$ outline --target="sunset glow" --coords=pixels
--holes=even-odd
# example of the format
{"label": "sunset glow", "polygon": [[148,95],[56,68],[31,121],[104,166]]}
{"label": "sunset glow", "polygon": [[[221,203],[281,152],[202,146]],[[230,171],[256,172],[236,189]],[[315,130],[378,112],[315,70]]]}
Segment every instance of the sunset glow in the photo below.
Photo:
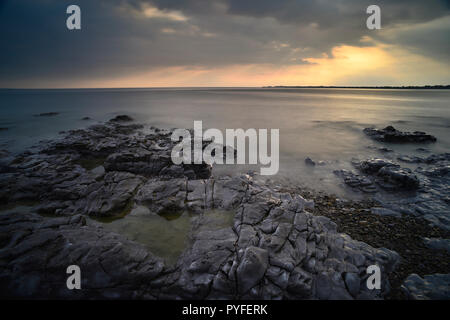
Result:
{"label": "sunset glow", "polygon": [[[285,85],[319,85],[366,86],[448,84],[450,80],[448,32],[450,28],[450,16],[438,2],[425,7],[419,3],[411,3],[409,16],[395,6],[383,5],[381,9],[382,25],[380,30],[371,30],[366,27],[366,6],[358,1],[340,6],[333,3],[314,2],[304,8],[293,3],[276,6],[271,2],[260,2],[254,7],[229,0],[219,0],[200,5],[196,2],[132,1],[113,1],[102,4],[81,1],[83,22],[81,30],[73,32],[60,25],[59,11],[64,12],[63,6],[49,0],[49,11],[30,2],[27,7],[7,1],[1,10],[2,38],[8,50],[2,50],[0,59],[4,73],[0,80],[0,87],[48,88],[105,87],[219,87]],[[28,10],[33,11],[33,29],[19,20]]]}

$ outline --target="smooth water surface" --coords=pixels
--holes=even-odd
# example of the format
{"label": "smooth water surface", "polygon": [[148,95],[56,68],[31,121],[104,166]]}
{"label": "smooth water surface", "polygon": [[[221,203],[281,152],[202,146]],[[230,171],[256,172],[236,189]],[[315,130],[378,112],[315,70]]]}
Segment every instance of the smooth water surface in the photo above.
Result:
{"label": "smooth water surface", "polygon": [[[381,128],[393,124],[397,129],[412,131],[419,130],[435,135],[438,139],[437,143],[424,145],[433,153],[450,152],[450,90],[391,90],[369,89],[309,89],[195,88],[190,89],[102,89],[70,90],[0,90],[0,128],[9,128],[0,132],[0,148],[15,152],[24,150],[40,140],[55,137],[60,132],[107,120],[118,114],[129,114],[140,122],[167,128],[179,127],[192,128],[194,120],[202,120],[204,128],[232,129],[243,128],[276,128],[280,130],[280,170],[276,178],[287,179],[291,182],[306,184],[314,188],[339,193],[338,181],[331,171],[340,168],[351,168],[350,162],[352,158],[364,158],[383,155],[368,146],[382,147],[386,146],[401,154],[422,155],[416,149],[421,146],[413,144],[397,145],[384,145],[368,139],[362,132],[363,128],[372,126]],[[307,156],[316,161],[325,160],[326,166],[306,167],[304,161]],[[246,171],[247,167],[226,166],[214,169],[221,172]],[[45,117],[34,116],[46,112],[59,112],[57,116]],[[89,116],[92,120],[80,120]]]}

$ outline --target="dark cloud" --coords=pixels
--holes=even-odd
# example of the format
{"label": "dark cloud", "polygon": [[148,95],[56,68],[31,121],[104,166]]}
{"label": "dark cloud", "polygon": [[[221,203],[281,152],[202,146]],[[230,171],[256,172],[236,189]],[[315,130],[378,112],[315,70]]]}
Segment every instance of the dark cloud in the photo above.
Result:
{"label": "dark cloud", "polygon": [[437,60],[446,62],[450,61],[450,41],[448,40],[450,28],[450,18],[448,17],[406,27],[400,28],[390,31],[388,30],[382,35],[380,37],[384,43],[400,46],[408,51],[423,55]]}
{"label": "dark cloud", "polygon": [[390,0],[346,0],[324,1],[294,0],[248,0],[244,1],[238,0],[228,0],[229,8],[230,13],[254,16],[267,16],[275,18],[282,22],[300,24],[300,25],[315,22],[324,27],[333,28],[339,21],[346,20],[351,20],[354,22],[361,20],[361,12],[364,12],[369,5],[374,4],[378,5],[382,9],[384,26],[405,22],[418,22],[425,21],[448,14],[449,5],[449,1],[401,0],[394,1]]}
{"label": "dark cloud", "polygon": [[[63,0],[12,0],[0,2],[0,86],[19,86],[24,83],[32,83],[116,77],[165,66],[218,66],[238,64],[265,63],[280,65],[305,63],[303,59],[329,53],[334,46],[343,44],[364,46],[371,43],[360,43],[361,36],[369,35],[376,40],[391,43],[401,43],[412,50],[444,61],[448,60],[448,24],[443,23],[421,28],[415,33],[408,32],[408,27],[396,33],[369,32],[365,26],[365,10],[372,1],[358,0],[343,1],[271,0],[159,0],[152,1],[128,0],[67,1]],[[382,9],[382,23],[384,31],[401,25],[414,27],[449,15],[449,1],[387,1],[376,1]],[[82,31],[70,31],[65,28],[66,9],[69,4],[78,4],[82,11]],[[146,17],[140,12],[146,6],[157,6],[160,16],[152,18]],[[187,18],[183,21],[171,18],[170,13],[175,11]]]}

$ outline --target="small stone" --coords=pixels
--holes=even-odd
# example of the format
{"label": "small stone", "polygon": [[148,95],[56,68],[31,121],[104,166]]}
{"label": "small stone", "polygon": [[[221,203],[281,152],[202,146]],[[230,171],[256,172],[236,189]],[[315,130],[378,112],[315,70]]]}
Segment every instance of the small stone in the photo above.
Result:
{"label": "small stone", "polygon": [[114,118],[108,121],[113,122],[130,122],[134,120],[134,119],[127,115],[119,115]]}
{"label": "small stone", "polygon": [[344,278],[346,286],[351,295],[355,297],[359,292],[360,288],[360,279],[356,273],[346,273]]}
{"label": "small stone", "polygon": [[59,113],[57,112],[45,112],[47,113],[42,113],[34,115],[35,116],[42,117],[46,116],[47,117],[59,115]]}
{"label": "small stone", "polygon": [[311,158],[307,157],[305,160],[305,164],[311,166],[315,166],[316,164]]}

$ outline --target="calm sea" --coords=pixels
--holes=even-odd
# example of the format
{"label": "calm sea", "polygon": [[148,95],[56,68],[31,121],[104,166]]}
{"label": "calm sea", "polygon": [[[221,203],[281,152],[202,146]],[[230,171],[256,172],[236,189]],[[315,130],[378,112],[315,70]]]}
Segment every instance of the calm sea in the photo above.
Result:
{"label": "calm sea", "polygon": [[[306,184],[315,188],[340,193],[336,188],[338,182],[332,171],[338,168],[351,168],[350,162],[352,158],[364,158],[383,155],[371,147],[389,147],[399,154],[425,155],[416,150],[418,145],[386,145],[372,141],[363,134],[362,129],[369,126],[380,127],[391,125],[401,130],[424,131],[437,136],[437,143],[424,146],[434,153],[450,152],[450,90],[306,89],[203,88],[173,89],[18,90],[0,90],[0,127],[9,129],[0,131],[0,148],[15,152],[25,150],[40,140],[56,137],[60,131],[84,127],[98,122],[107,120],[118,114],[128,114],[140,122],[160,127],[180,127],[193,128],[193,120],[202,120],[204,128],[234,129],[239,128],[278,128],[280,132],[280,172],[274,179],[286,179],[292,182]],[[325,161],[326,166],[307,167],[303,161],[307,156],[317,161]],[[224,166],[219,171],[244,171],[248,168]],[[34,115],[47,112],[59,112],[55,117],[38,117]],[[80,120],[87,116],[92,120]]]}

